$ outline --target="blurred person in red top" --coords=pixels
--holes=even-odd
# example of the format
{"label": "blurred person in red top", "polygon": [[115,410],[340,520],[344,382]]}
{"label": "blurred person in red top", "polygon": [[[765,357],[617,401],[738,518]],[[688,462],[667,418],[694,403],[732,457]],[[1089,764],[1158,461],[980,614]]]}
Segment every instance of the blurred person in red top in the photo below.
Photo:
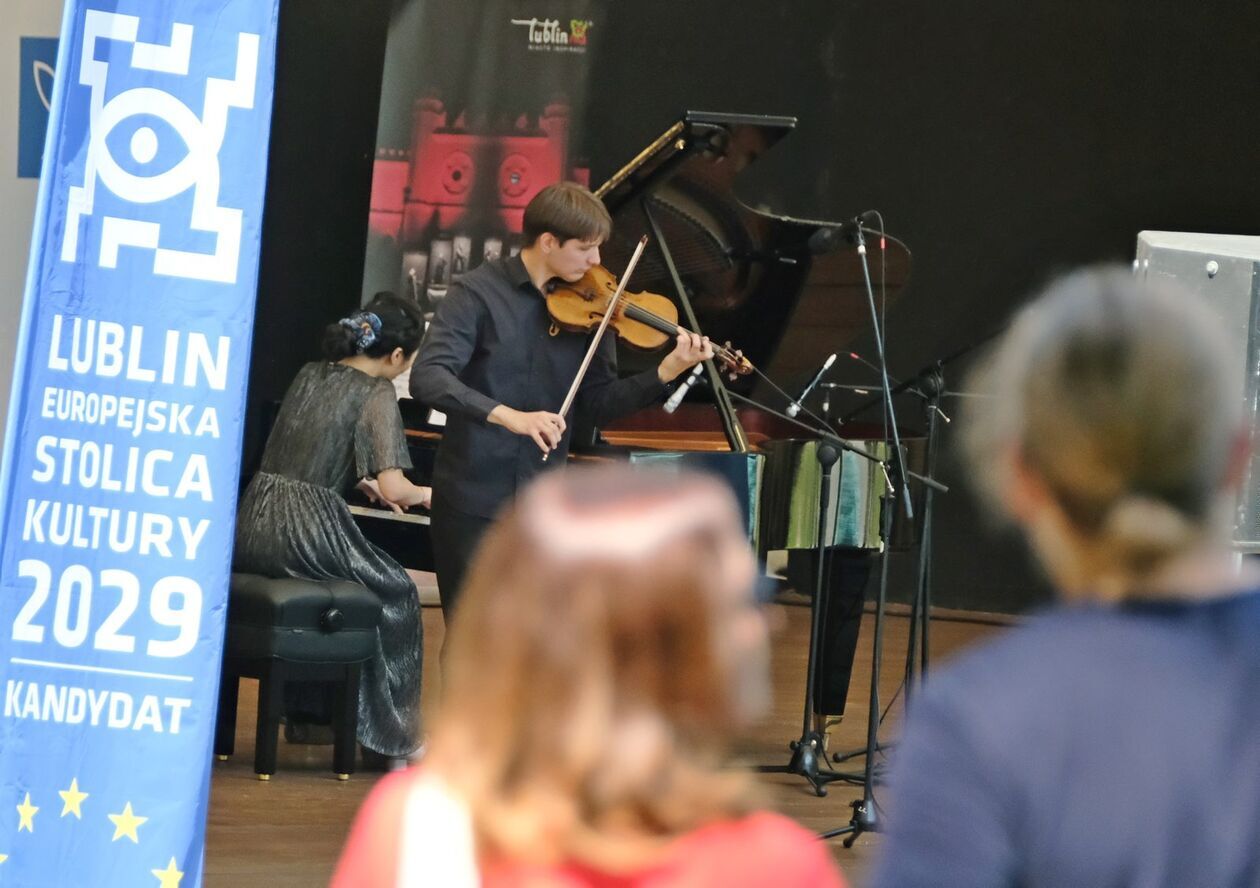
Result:
{"label": "blurred person in red top", "polygon": [[384,778],[360,810],[332,882],[334,888],[391,888],[395,886],[634,886],[640,888],[844,886],[823,844],[785,817],[757,809],[749,776],[723,767],[727,737],[764,711],[769,696],[767,631],[753,594],[756,572],[732,496],[718,481],[705,477],[612,468],[551,474],[535,483],[487,536],[474,563],[449,643],[443,701],[423,767]]}

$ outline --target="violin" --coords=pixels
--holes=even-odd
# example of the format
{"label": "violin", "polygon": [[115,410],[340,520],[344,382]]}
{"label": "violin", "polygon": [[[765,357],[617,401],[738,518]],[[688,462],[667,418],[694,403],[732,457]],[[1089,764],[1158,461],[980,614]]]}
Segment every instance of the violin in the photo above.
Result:
{"label": "violin", "polygon": [[[547,308],[553,323],[552,334],[563,331],[584,333],[596,329],[603,321],[606,310],[618,289],[618,278],[602,265],[592,267],[578,282],[570,283],[557,279],[549,285],[546,297]],[[642,350],[655,350],[672,341],[681,332],[689,332],[678,325],[678,310],[674,303],[665,296],[645,291],[637,293],[624,292],[616,304],[609,322],[622,342]],[[739,351],[733,349],[728,342],[725,347],[714,344],[715,357],[732,375],[746,375],[754,370],[751,362]]]}
{"label": "violin", "polygon": [[[666,297],[648,293],[625,294],[625,284],[630,279],[648,241],[645,234],[636,247],[620,283],[607,269],[598,266],[590,270],[576,283],[549,287],[546,303],[553,322],[551,333],[556,336],[561,329],[577,332],[595,331],[559,412],[560,417],[567,416],[584,377],[608,327],[613,326],[624,340],[641,348],[656,348],[686,330],[677,325],[677,311]],[[715,358],[723,362],[733,375],[751,372],[753,367],[742,354],[729,348],[715,348]],[[650,304],[673,318],[673,322],[646,307]],[[544,463],[548,459],[549,451],[542,454]]]}

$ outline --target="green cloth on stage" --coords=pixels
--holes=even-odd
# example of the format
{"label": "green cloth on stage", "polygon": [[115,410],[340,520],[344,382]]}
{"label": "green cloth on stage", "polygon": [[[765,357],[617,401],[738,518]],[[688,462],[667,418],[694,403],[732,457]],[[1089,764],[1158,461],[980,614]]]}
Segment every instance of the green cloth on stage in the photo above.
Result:
{"label": "green cloth on stage", "polygon": [[[767,490],[767,505],[775,515],[786,516],[772,529],[767,529],[767,547],[775,549],[815,549],[818,543],[821,469],[817,459],[817,441],[774,441],[768,444],[767,474],[773,476],[775,489]],[[826,526],[830,528],[827,545],[872,549],[881,548],[879,502],[884,483],[883,473],[878,463],[846,450],[833,468]],[[887,457],[888,447],[882,442],[854,441],[854,446],[880,459]]]}

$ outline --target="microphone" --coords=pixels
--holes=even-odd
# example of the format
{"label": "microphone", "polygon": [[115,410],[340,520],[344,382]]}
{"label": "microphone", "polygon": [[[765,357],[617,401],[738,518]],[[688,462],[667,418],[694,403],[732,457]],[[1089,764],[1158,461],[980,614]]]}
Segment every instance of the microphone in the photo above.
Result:
{"label": "microphone", "polygon": [[[881,373],[880,367],[854,352],[849,352],[848,357],[860,363],[873,370],[877,373]],[[899,385],[901,381],[890,373],[889,376],[890,381]]]}
{"label": "microphone", "polygon": [[867,217],[873,215],[876,211],[867,211],[851,219],[845,220],[837,225],[820,227],[813,232],[806,241],[806,249],[811,254],[817,255],[831,253],[846,245],[850,245],[856,243],[856,236],[864,221]]}
{"label": "microphone", "polygon": [[824,362],[796,399],[786,409],[786,415],[795,418],[802,409],[802,403],[817,385],[836,360],[838,354],[832,353]]}
{"label": "microphone", "polygon": [[668,415],[676,411],[690,389],[700,381],[704,368],[703,363],[698,363],[685,379],[671,395],[664,404],[664,410]]}

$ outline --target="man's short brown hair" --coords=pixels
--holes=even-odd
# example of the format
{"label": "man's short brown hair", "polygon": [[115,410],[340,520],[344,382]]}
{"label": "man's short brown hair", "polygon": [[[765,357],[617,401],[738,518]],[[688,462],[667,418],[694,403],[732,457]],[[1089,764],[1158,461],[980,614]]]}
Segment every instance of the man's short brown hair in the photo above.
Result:
{"label": "man's short brown hair", "polygon": [[526,245],[533,245],[543,233],[551,233],[562,243],[574,239],[604,242],[611,232],[611,218],[604,204],[586,188],[574,182],[561,182],[543,188],[529,203],[524,211],[523,232]]}

